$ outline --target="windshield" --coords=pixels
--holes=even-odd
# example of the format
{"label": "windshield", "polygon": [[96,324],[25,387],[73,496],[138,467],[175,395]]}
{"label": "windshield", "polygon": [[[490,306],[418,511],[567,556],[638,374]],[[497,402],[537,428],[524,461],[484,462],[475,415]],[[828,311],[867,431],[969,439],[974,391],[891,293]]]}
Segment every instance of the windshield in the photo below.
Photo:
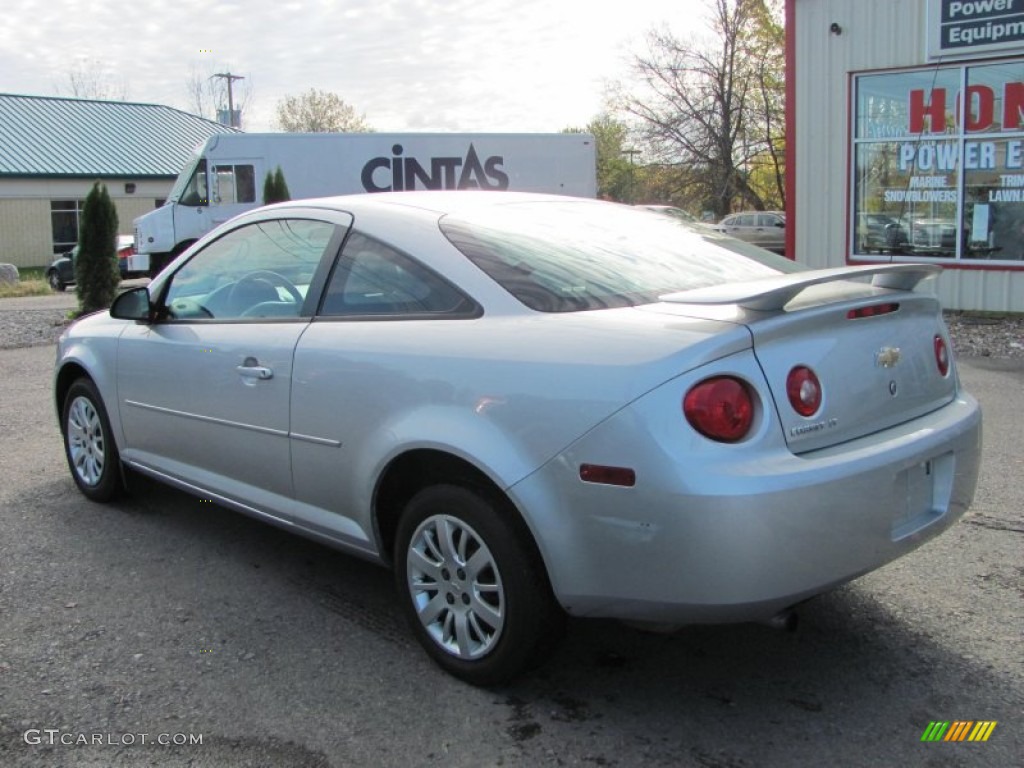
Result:
{"label": "windshield", "polygon": [[178,176],[167,200],[167,204],[176,202],[185,205],[195,206],[208,204],[208,198],[206,168],[206,161],[199,153],[202,148],[199,149],[194,157]]}
{"label": "windshield", "polygon": [[466,256],[525,305],[537,311],[560,312],[636,305],[655,302],[663,294],[732,282],[757,279],[802,269],[798,265],[780,256],[664,215],[607,202],[537,201],[490,207],[463,215],[445,215],[440,226],[445,235]]}

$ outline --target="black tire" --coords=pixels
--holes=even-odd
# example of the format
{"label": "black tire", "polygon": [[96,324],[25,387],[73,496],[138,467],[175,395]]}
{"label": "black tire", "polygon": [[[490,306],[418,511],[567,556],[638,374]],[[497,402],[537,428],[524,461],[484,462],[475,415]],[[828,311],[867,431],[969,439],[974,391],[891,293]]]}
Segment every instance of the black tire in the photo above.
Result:
{"label": "black tire", "polygon": [[565,616],[553,597],[542,562],[523,524],[511,507],[476,490],[452,485],[439,485],[425,489],[414,496],[404,510],[396,536],[395,573],[401,603],[413,632],[429,656],[446,671],[471,685],[486,686],[501,684],[540,662],[561,635]]}
{"label": "black tire", "polygon": [[46,275],[47,281],[52,290],[56,292],[63,292],[67,286],[60,280],[57,270],[49,270]]}
{"label": "black tire", "polygon": [[80,491],[92,501],[105,502],[116,497],[122,491],[119,453],[113,437],[103,402],[93,382],[86,378],[79,378],[70,387],[65,397],[61,412],[61,427],[66,457],[71,474]]}

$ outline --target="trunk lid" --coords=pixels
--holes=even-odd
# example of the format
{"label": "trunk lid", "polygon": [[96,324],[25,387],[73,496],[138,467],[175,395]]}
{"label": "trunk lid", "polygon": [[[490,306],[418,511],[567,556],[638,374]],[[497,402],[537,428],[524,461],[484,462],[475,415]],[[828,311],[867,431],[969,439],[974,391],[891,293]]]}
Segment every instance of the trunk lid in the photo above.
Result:
{"label": "trunk lid", "polygon": [[[765,375],[788,444],[794,453],[821,449],[882,430],[942,407],[955,397],[956,383],[952,365],[943,376],[936,361],[935,340],[939,336],[949,351],[948,336],[936,297],[911,290],[918,281],[939,271],[936,267],[916,265],[893,265],[889,268],[875,267],[809,271],[751,283],[675,294],[662,299],[699,315],[705,312],[719,314],[729,302],[752,336],[755,354]],[[812,369],[819,379],[823,398],[819,410],[809,417],[799,415],[789,401],[786,382],[792,368],[803,365]],[[849,281],[848,277],[871,276],[872,285]]]}

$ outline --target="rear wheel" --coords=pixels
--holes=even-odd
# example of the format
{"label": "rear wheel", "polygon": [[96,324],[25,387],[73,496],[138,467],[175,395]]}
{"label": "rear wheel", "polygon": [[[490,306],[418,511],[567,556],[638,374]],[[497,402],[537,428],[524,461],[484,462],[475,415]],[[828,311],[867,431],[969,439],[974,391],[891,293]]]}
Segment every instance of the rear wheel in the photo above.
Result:
{"label": "rear wheel", "polygon": [[47,281],[52,290],[59,292],[63,292],[67,286],[60,280],[57,270],[49,270],[46,275]]}
{"label": "rear wheel", "polygon": [[451,674],[473,685],[493,685],[505,682],[538,661],[560,634],[565,618],[552,595],[542,563],[522,525],[508,505],[491,500],[485,493],[458,486],[440,485],[421,490],[407,505],[398,528],[395,557],[397,583],[403,608],[418,640],[436,663]]}
{"label": "rear wheel", "polygon": [[80,378],[71,385],[64,400],[61,423],[65,452],[71,474],[81,492],[94,501],[107,501],[115,497],[120,490],[119,466],[120,460],[102,400],[93,382],[85,378]]}

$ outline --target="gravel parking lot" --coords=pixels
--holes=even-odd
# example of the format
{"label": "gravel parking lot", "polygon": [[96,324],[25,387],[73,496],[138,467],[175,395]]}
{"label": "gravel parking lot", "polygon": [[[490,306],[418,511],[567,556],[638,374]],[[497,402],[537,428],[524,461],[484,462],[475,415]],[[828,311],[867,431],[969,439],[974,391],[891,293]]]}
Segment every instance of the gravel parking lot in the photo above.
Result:
{"label": "gravel parking lot", "polygon": [[[790,635],[763,626],[693,627],[671,636],[645,634],[611,622],[571,621],[566,642],[545,667],[514,685],[492,691],[469,688],[433,668],[402,624],[388,572],[147,481],[137,481],[129,498],[109,506],[92,504],[77,493],[67,471],[49,393],[54,337],[63,307],[10,306],[0,301],[0,348],[0,374],[0,766],[698,766],[712,768],[767,766],[1012,766],[1024,755],[1024,609],[1024,465],[1019,446],[1024,429],[1024,359],[1019,325],[975,323],[952,317],[963,381],[986,410],[985,459],[975,505],[959,525],[909,557],[803,606],[799,631]],[[934,720],[998,721],[986,743],[921,743],[922,731]]]}

